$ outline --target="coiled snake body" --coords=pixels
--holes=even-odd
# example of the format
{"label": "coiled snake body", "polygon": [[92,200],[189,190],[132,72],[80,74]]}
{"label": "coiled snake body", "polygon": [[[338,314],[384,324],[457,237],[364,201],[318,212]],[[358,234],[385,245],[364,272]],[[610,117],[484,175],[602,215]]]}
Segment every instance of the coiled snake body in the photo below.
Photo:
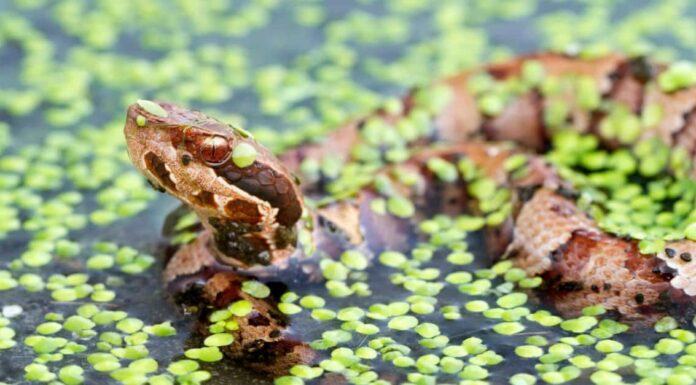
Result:
{"label": "coiled snake body", "polygon": [[[561,313],[576,314],[585,306],[599,304],[628,320],[651,319],[669,309],[680,309],[691,303],[696,292],[695,242],[670,234],[641,251],[637,233],[623,233],[600,224],[575,183],[568,181],[560,167],[541,156],[560,129],[593,134],[602,149],[614,150],[655,139],[684,154],[689,166],[696,147],[696,87],[672,89],[657,84],[666,67],[642,58],[630,59],[615,54],[589,60],[557,54],[535,54],[469,71],[440,81],[426,90],[412,91],[399,105],[378,110],[370,116],[349,122],[328,135],[320,144],[303,144],[277,158],[246,133],[205,115],[169,104],[142,101],[129,107],[125,132],[131,160],[155,187],[175,196],[197,213],[204,228],[197,240],[180,248],[165,269],[165,281],[177,290],[188,289],[191,281],[202,279],[202,299],[217,308],[242,298],[254,303],[254,312],[239,318],[234,342],[225,353],[263,370],[280,374],[294,363],[309,361],[314,353],[304,342],[292,339],[285,317],[277,310],[274,298],[257,299],[239,289],[251,277],[276,276],[280,271],[296,270],[313,280],[317,267],[317,255],[334,256],[349,248],[375,249],[398,248],[408,244],[405,224],[435,212],[454,214],[466,209],[486,216],[489,251],[494,258],[509,258],[530,274],[545,276],[545,293]],[[445,182],[436,175],[436,162],[458,163],[464,159],[483,177],[509,193],[494,210],[484,207],[466,175]],[[330,156],[362,166],[353,184],[302,175],[302,185],[294,176],[305,162]],[[405,197],[416,205],[415,215],[389,215],[370,209],[385,193],[375,181],[389,182],[389,193]],[[642,116],[649,107],[658,117],[644,124],[640,131],[611,127],[615,113]],[[304,203],[303,194],[316,198],[324,195],[333,182],[333,198],[310,208]],[[514,173],[506,166],[512,157],[525,156],[524,173]],[[390,130],[399,131],[398,146],[391,146]],[[415,174],[419,177],[407,184],[401,176]]]}

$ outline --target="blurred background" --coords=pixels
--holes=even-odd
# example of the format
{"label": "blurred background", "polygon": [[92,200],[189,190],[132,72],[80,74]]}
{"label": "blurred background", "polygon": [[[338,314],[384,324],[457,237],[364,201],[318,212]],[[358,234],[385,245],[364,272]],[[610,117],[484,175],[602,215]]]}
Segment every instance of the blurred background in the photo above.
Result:
{"label": "blurred background", "polygon": [[[69,364],[85,365],[78,345],[98,352],[90,333],[79,334],[79,342],[41,339],[25,341],[26,336],[52,335],[36,331],[38,326],[96,310],[79,306],[95,303],[99,309],[121,310],[149,325],[171,320],[179,334],[147,344],[151,355],[164,364],[180,356],[192,323],[175,310],[160,289],[160,261],[154,257],[161,241],[162,220],[177,205],[172,198],[154,194],[128,163],[121,132],[126,106],[137,99],[167,100],[200,109],[253,132],[257,139],[277,152],[306,140],[317,139],[341,122],[401,95],[408,88],[483,63],[538,50],[563,51],[589,57],[617,49],[632,55],[647,54],[665,61],[692,59],[696,50],[696,3],[686,0],[639,1],[635,0],[534,1],[448,0],[293,0],[0,0],[0,311],[0,383],[51,382],[49,373]],[[214,367],[210,371],[228,371],[226,379],[209,382],[224,384],[265,382],[244,371]],[[111,383],[106,375],[90,371],[87,383]]]}

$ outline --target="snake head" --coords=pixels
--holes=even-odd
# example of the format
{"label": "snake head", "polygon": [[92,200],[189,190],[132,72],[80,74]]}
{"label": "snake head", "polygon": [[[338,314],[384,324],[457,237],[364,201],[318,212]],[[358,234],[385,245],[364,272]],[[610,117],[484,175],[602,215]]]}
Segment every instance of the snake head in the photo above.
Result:
{"label": "snake head", "polygon": [[[234,147],[241,142],[254,142],[230,126],[196,111],[180,108],[170,103],[140,100],[129,107],[125,129],[125,135],[129,154],[133,162],[147,178],[155,188],[165,191],[189,203],[193,200],[191,195],[197,196],[216,178],[209,173],[213,168],[224,164],[230,159]],[[258,145],[254,143],[251,147],[255,150]]]}
{"label": "snake head", "polygon": [[133,163],[155,188],[171,194],[195,210],[205,225],[221,237],[232,228],[242,228],[259,236],[270,239],[276,236],[278,228],[290,228],[300,219],[303,209],[302,195],[289,172],[271,152],[257,142],[247,133],[197,111],[182,108],[170,103],[140,100],[129,107],[124,131],[129,155]]}

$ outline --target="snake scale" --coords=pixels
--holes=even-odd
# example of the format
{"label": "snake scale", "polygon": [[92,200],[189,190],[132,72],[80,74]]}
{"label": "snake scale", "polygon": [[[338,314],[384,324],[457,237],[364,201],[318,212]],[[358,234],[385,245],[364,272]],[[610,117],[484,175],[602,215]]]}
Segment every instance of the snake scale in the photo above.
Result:
{"label": "snake scale", "polygon": [[[317,280],[318,255],[334,257],[350,249],[379,250],[407,246],[410,225],[433,214],[470,212],[488,215],[485,237],[491,258],[508,258],[530,274],[544,276],[544,295],[564,314],[578,314],[584,306],[599,304],[626,320],[651,319],[667,311],[687,308],[696,294],[696,242],[677,236],[666,236],[651,250],[641,250],[638,238],[601,227],[578,190],[544,155],[560,126],[576,134],[589,134],[598,141],[597,148],[615,151],[641,141],[657,140],[691,160],[696,150],[696,87],[669,88],[659,84],[668,67],[643,58],[629,58],[616,54],[590,58],[540,52],[460,73],[408,94],[399,103],[346,123],[318,142],[301,144],[277,158],[248,133],[203,114],[164,102],[141,101],[128,108],[125,133],[131,161],[155,187],[177,198],[197,214],[203,227],[196,241],[179,248],[164,270],[165,281],[174,292],[185,292],[197,285],[200,302],[220,309],[241,298],[252,302],[254,311],[238,318],[234,342],[224,350],[227,355],[259,370],[279,374],[295,363],[311,361],[315,353],[306,343],[293,337],[286,317],[277,308],[278,297],[256,298],[241,290],[243,283],[256,277],[279,277],[291,270],[297,279]],[[506,192],[494,213],[482,204],[467,175],[438,179],[433,162],[457,163],[463,160]],[[364,167],[357,170],[358,182],[342,184],[332,177],[301,174],[302,164],[329,156]],[[385,189],[374,181],[388,182],[390,193],[405,197],[415,205],[414,215],[392,215],[373,211]],[[660,113],[636,133],[622,126],[612,132],[610,123],[617,108],[630,116],[642,116],[649,109]],[[525,173],[512,173],[506,165],[523,155]],[[389,148],[394,129],[401,133],[397,152]],[[499,88],[506,88],[502,100],[490,96]],[[421,122],[421,129],[400,122]],[[407,184],[404,175],[418,176]]]}

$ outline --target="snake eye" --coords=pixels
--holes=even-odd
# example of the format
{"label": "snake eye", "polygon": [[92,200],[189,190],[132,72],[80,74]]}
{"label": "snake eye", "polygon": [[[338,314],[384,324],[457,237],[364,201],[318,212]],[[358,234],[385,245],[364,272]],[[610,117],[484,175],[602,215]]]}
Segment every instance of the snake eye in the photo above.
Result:
{"label": "snake eye", "polygon": [[220,136],[209,136],[201,143],[200,152],[201,157],[208,165],[218,165],[224,163],[229,157],[231,153],[231,149],[227,140]]}

